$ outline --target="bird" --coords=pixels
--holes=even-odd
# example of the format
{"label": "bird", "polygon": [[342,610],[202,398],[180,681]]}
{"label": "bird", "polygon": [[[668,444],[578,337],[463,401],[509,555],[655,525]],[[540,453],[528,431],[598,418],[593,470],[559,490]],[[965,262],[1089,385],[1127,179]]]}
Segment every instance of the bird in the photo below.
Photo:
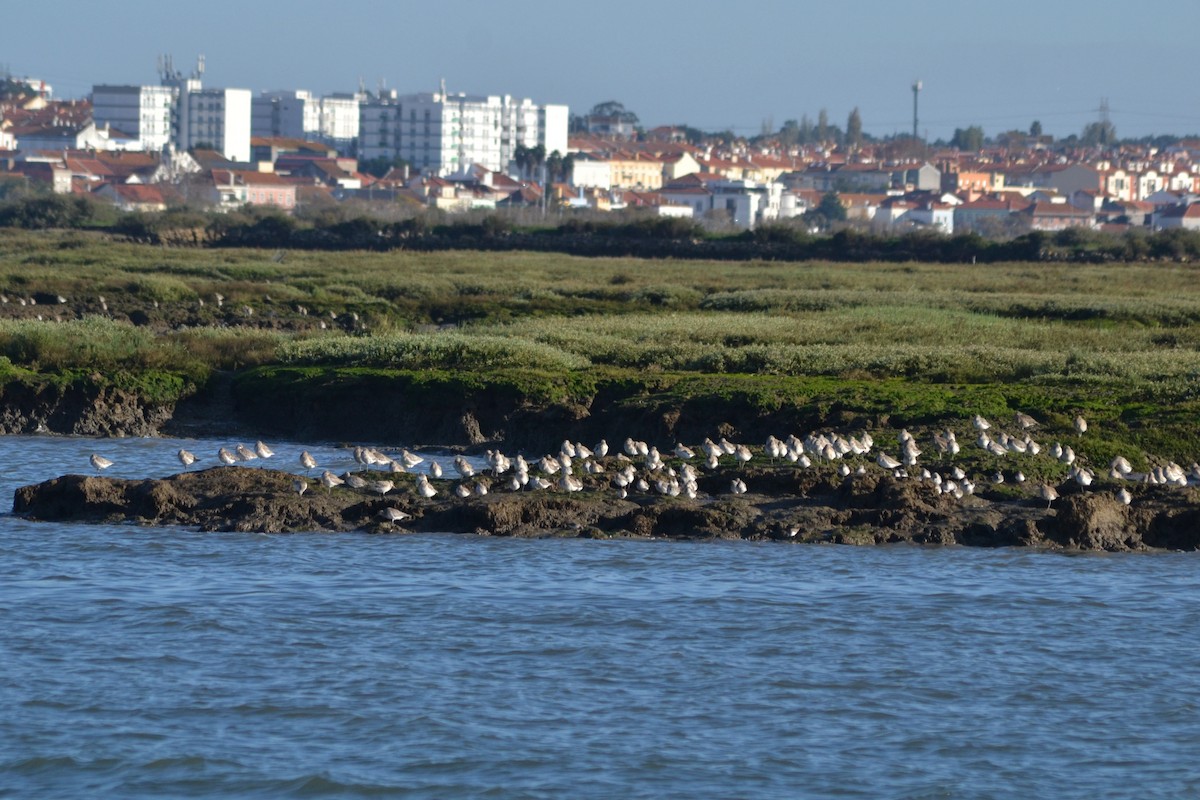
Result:
{"label": "bird", "polygon": [[196,460],[196,456],[188,450],[182,448],[178,450],[177,456],[182,466],[186,469],[190,467]]}
{"label": "bird", "polygon": [[381,498],[394,488],[394,482],[390,480],[379,480],[371,482],[371,490],[380,494]]}
{"label": "bird", "polygon": [[299,457],[299,462],[306,470],[310,471],[318,465],[314,457],[306,450],[303,450]]}
{"label": "bird", "polygon": [[1117,494],[1117,498],[1123,505],[1130,505],[1132,500],[1132,496],[1128,489],[1122,487]]}
{"label": "bird", "polygon": [[428,468],[429,474],[433,478],[437,479],[442,478],[443,470],[439,462],[435,461],[431,461]]}
{"label": "bird", "polygon": [[411,515],[393,507],[386,507],[378,512],[378,516],[385,521],[395,523],[411,518]]}
{"label": "bird", "polygon": [[367,480],[358,475],[351,473],[347,473],[343,478],[344,483],[352,489],[362,489],[367,487]]}
{"label": "bird", "polygon": [[738,495],[747,493],[747,487],[744,481],[739,478],[736,478],[731,481],[730,488],[731,493]]}
{"label": "bird", "polygon": [[973,418],[973,425],[977,430],[982,431],[988,430],[991,426],[987,420],[980,415],[976,414]]}
{"label": "bird", "polygon": [[1016,412],[1015,419],[1017,426],[1024,430],[1030,429],[1039,425],[1039,423],[1031,416],[1022,412]]}
{"label": "bird", "polygon": [[475,471],[472,465],[462,456],[456,456],[453,461],[453,466],[455,470],[461,478],[466,479],[473,476]]}
{"label": "bird", "polygon": [[431,498],[436,495],[437,491],[429,482],[427,477],[423,474],[419,474],[416,483],[416,488],[419,496],[426,499]]}
{"label": "bird", "polygon": [[406,449],[402,449],[401,454],[400,463],[407,469],[411,469],[424,461],[423,458],[411,452]]}
{"label": "bird", "polygon": [[258,457],[265,459],[271,458],[274,454],[274,451],[263,442],[260,440],[255,443],[254,450]]}
{"label": "bird", "polygon": [[470,488],[465,483],[460,483],[455,487],[454,491],[457,497],[464,499],[470,496],[471,492]]}
{"label": "bird", "polygon": [[1077,415],[1074,420],[1074,426],[1077,433],[1080,436],[1087,431],[1088,425],[1085,419],[1081,415]]}
{"label": "bird", "polygon": [[594,453],[597,458],[603,458],[609,453],[609,447],[606,440],[602,439],[592,448]]}
{"label": "bird", "polygon": [[328,470],[324,470],[321,476],[321,481],[330,493],[335,486],[343,485],[345,481]]}
{"label": "bird", "polygon": [[89,460],[92,467],[96,469],[98,473],[112,466],[114,462],[106,457],[93,453],[91,455]]}
{"label": "bird", "polygon": [[297,478],[292,481],[292,489],[301,497],[308,488],[308,482],[301,478]]}
{"label": "bird", "polygon": [[236,447],[235,450],[240,460],[245,461],[249,461],[257,459],[259,457],[256,452],[239,443]]}
{"label": "bird", "polygon": [[1039,487],[1038,491],[1041,498],[1047,501],[1047,509],[1049,509],[1052,502],[1057,499],[1059,495],[1055,488],[1047,484],[1043,483]]}
{"label": "bird", "polygon": [[876,459],[879,466],[888,470],[893,470],[901,466],[900,462],[884,453],[880,452]]}
{"label": "bird", "polygon": [[220,447],[218,451],[218,459],[224,464],[228,466],[236,464],[239,460],[237,456],[224,447]]}

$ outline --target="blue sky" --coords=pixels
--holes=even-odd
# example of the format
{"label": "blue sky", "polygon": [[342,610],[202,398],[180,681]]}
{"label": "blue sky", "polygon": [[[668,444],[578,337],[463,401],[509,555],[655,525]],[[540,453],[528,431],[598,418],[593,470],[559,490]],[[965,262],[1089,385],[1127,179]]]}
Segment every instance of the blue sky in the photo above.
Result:
{"label": "blue sky", "polygon": [[465,0],[335,3],[324,0],[207,0],[203,3],[144,0],[84,4],[71,0],[11,4],[0,16],[0,69],[50,80],[58,97],[84,97],[93,83],[156,83],[156,55],[172,53],[176,66],[190,69],[198,52],[206,55],[205,84],[259,90],[305,88],[319,93],[385,85],[404,91],[434,90],[443,77],[450,91],[512,95],[565,104],[580,112],[603,100],[617,99],[649,125],[677,123],[749,133],[825,108],[837,125],[857,105],[868,133],[882,135],[911,129],[912,81],[921,78],[920,127],[929,138],[950,138],[955,128],[978,124],[989,134],[1041,122],[1046,132],[1065,137],[1096,118],[1104,97],[1120,136],[1200,132],[1200,85],[1191,38],[1200,26],[1199,0],[1165,0],[1141,7],[1124,0],[866,0],[816,3],[805,0],[555,2],[551,0]]}

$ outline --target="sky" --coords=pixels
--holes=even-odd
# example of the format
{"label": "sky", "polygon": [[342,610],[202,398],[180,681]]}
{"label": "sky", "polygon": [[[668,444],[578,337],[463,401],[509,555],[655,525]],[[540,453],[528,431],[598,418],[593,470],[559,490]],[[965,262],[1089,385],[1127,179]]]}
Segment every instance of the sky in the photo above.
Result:
{"label": "sky", "polygon": [[325,0],[207,0],[203,3],[149,0],[83,4],[75,0],[12,3],[0,16],[0,71],[48,80],[58,98],[85,97],[93,84],[155,84],[157,56],[170,53],[177,68],[190,72],[199,53],[206,57],[205,86],[262,90],[307,89],[319,94],[383,86],[404,92],[435,91],[443,78],[450,93],[503,94],[568,105],[578,114],[603,101],[618,100],[648,127],[673,123],[751,135],[826,108],[830,122],[843,126],[851,109],[859,108],[865,131],[878,137],[912,130],[912,82],[920,79],[919,132],[929,140],[950,139],[955,129],[978,125],[989,135],[1041,122],[1045,132],[1062,138],[1098,119],[1104,99],[1119,137],[1200,133],[1200,89],[1192,39],[1200,26],[1199,0],[1165,0],[1142,6],[1123,0],[825,0],[688,0],[611,0],[581,4],[570,0],[459,0],[332,3]]}

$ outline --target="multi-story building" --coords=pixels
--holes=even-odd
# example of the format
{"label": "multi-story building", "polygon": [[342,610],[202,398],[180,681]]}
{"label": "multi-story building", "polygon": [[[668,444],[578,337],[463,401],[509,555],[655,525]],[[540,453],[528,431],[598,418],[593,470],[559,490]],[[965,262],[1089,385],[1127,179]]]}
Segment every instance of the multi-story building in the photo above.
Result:
{"label": "multi-story building", "polygon": [[176,87],[168,86],[95,85],[92,92],[93,118],[98,128],[108,126],[131,136],[135,143],[131,148],[152,152],[161,151],[171,141],[173,107],[178,93]]}
{"label": "multi-story building", "polygon": [[268,137],[300,139],[313,139],[319,134],[321,118],[320,105],[313,97],[311,92],[304,90],[263,92],[251,101],[251,135],[257,137]]}
{"label": "multi-story building", "polygon": [[176,139],[178,148],[188,150],[200,146],[215,150],[232,161],[245,162],[250,161],[251,115],[251,91],[244,89],[200,89],[181,94],[178,102],[177,129]]}
{"label": "multi-story building", "polygon": [[424,173],[442,176],[461,172],[475,163],[495,172],[506,171],[519,146],[532,148],[542,144],[548,154],[556,150],[566,154],[566,106],[536,106],[529,100],[515,100],[508,96],[477,96],[441,92],[407,94],[383,93],[360,105],[359,154],[360,159],[402,158]]}
{"label": "multi-story building", "polygon": [[310,141],[321,141],[335,146],[339,152],[346,153],[354,147],[358,137],[360,120],[359,105],[361,94],[337,93],[316,99],[311,92],[304,90],[264,92],[252,100],[252,135],[256,137],[300,139]]}
{"label": "multi-story building", "polygon": [[359,107],[364,95],[360,93],[335,93],[321,98],[320,103],[320,136],[322,141],[335,146],[339,153],[345,154],[352,150],[358,140],[360,121]]}
{"label": "multi-story building", "polygon": [[216,150],[231,161],[249,162],[252,113],[252,93],[246,89],[204,89],[201,80],[204,70],[204,57],[199,56],[195,70],[187,77],[174,68],[169,58],[160,62],[159,68],[162,85],[176,90],[172,121],[172,140],[178,149],[190,150],[199,146]]}

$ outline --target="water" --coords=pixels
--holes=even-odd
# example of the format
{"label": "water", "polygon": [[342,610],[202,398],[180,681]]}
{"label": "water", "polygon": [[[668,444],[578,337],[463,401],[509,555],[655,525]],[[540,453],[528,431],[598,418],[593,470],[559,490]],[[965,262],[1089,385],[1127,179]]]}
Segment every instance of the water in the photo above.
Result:
{"label": "water", "polygon": [[[669,797],[1026,798],[1185,797],[1200,792],[1200,619],[1196,554],[1085,555],[902,546],[873,548],[771,544],[507,540],[455,535],[414,536],[201,534],[181,529],[39,524],[4,516],[0,529],[0,797],[135,797],[665,798]],[[87,454],[96,449],[117,461],[111,473],[138,476],[172,473],[178,441],[0,438],[0,491],[67,471],[87,471]],[[330,448],[310,448],[324,464],[349,457]],[[280,461],[293,463],[301,446],[276,445]],[[200,454],[214,453],[220,442],[186,442]]]}

